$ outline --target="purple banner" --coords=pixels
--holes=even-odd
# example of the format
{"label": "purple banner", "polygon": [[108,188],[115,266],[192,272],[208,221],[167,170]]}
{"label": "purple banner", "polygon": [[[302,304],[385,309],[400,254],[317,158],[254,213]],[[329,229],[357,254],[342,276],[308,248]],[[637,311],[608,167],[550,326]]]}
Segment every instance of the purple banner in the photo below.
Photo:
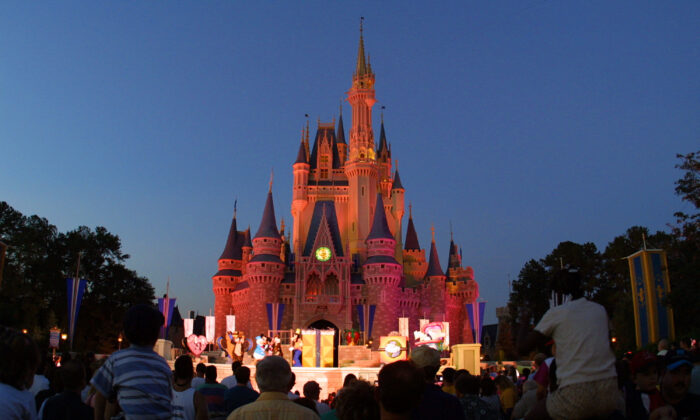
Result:
{"label": "purple banner", "polygon": [[171,298],[167,297],[162,298],[158,298],[158,306],[159,310],[163,315],[165,319],[164,324],[160,330],[160,335],[163,339],[167,339],[168,328],[171,323],[173,313],[176,300],[176,298]]}
{"label": "purple banner", "polygon": [[86,288],[87,281],[84,279],[67,278],[68,316],[68,332],[70,347],[72,349],[74,334],[77,323],[78,314],[83,295]]}
{"label": "purple banner", "polygon": [[469,319],[472,330],[474,343],[480,343],[483,324],[484,315],[485,307],[486,302],[476,302],[473,304],[466,304],[466,309]]}

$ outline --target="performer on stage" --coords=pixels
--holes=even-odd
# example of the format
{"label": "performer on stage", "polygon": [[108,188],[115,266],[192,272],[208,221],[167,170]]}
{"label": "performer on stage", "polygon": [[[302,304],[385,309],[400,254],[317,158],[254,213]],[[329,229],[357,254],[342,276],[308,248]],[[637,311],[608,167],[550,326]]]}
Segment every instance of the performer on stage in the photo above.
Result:
{"label": "performer on stage", "polygon": [[292,364],[293,367],[302,367],[301,359],[303,343],[300,331],[298,329],[296,333],[292,339],[292,347],[291,347],[293,363]]}
{"label": "performer on stage", "polygon": [[262,360],[266,355],[266,352],[264,348],[265,344],[265,335],[261,334],[255,338],[256,347],[253,353],[253,356],[256,361]]}
{"label": "performer on stage", "polygon": [[272,340],[272,346],[271,344],[272,351],[272,355],[283,357],[283,354],[281,344],[281,340],[279,336],[275,336]]}

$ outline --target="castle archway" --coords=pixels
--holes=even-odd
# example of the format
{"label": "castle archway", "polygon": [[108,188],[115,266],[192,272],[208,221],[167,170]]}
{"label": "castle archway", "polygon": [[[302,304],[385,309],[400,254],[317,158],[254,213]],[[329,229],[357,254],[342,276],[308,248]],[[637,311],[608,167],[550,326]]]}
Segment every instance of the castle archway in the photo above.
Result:
{"label": "castle archway", "polygon": [[321,330],[332,329],[335,331],[334,339],[333,362],[333,367],[338,367],[338,352],[340,340],[340,331],[338,327],[333,323],[325,319],[319,319],[309,324],[308,328]]}

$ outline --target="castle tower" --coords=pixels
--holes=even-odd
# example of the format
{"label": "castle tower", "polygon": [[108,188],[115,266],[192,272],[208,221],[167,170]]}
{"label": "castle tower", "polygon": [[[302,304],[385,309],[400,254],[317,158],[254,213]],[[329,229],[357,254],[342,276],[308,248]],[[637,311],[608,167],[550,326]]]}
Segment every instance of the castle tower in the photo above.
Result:
{"label": "castle tower", "polygon": [[307,142],[308,138],[308,123],[306,128],[302,133],[302,137],[296,160],[293,165],[293,193],[291,211],[293,218],[293,244],[292,249],[295,254],[300,255],[303,244],[302,230],[305,228],[302,225],[303,221],[302,214],[308,203],[307,184],[308,186],[310,168]]}
{"label": "castle tower", "polygon": [[409,217],[405,244],[403,252],[403,259],[404,271],[406,278],[406,285],[409,287],[414,287],[422,283],[428,268],[425,254],[425,250],[421,249],[419,243],[412,216],[412,206],[409,204]]}
{"label": "castle tower", "polygon": [[350,253],[360,255],[361,261],[365,260],[366,254],[365,241],[370,231],[370,218],[373,213],[372,204],[377,191],[377,170],[375,158],[374,139],[372,124],[372,107],[376,103],[374,86],[375,78],[368,60],[365,55],[362,29],[361,25],[357,62],[351,89],[347,93],[347,99],[352,107],[352,126],[350,130],[350,140],[348,158],[345,167],[349,189],[348,212],[348,233]]}
{"label": "castle tower", "polygon": [[441,268],[435,243],[434,228],[432,228],[432,238],[428,268],[425,276],[424,285],[424,308],[429,308],[430,319],[434,321],[445,321],[445,285],[446,277]]}
{"label": "castle tower", "polygon": [[380,187],[383,197],[389,197],[393,181],[391,174],[392,165],[390,149],[388,147],[384,126],[383,116],[381,122],[379,145],[376,152],[378,177]]}
{"label": "castle tower", "polygon": [[231,293],[234,289],[237,283],[241,280],[243,273],[243,246],[245,242],[245,232],[241,232],[237,231],[236,209],[234,205],[234,214],[224,250],[218,260],[218,272],[212,277],[215,299],[214,312],[216,319],[216,323],[215,332],[217,337],[224,335],[226,326],[225,315],[232,314],[232,306]]}
{"label": "castle tower", "polygon": [[284,276],[285,265],[280,256],[282,245],[282,238],[277,227],[274,211],[273,196],[270,188],[259,228],[253,240],[253,257],[247,265],[245,278],[250,288],[248,299],[248,312],[255,315],[249,318],[247,328],[248,334],[255,335],[265,332],[269,329],[266,304],[279,302],[279,285]]}
{"label": "castle tower", "polygon": [[378,337],[398,329],[397,313],[399,298],[399,287],[402,275],[402,267],[394,257],[396,242],[388,226],[381,193],[377,194],[372,228],[366,240],[368,257],[363,266],[363,276],[367,289],[367,297],[369,305],[376,305],[376,309],[373,327],[372,335]]}
{"label": "castle tower", "polygon": [[403,255],[402,248],[403,244],[402,235],[402,220],[404,213],[404,196],[405,190],[399,176],[398,167],[395,172],[391,188],[391,213],[393,217],[394,226],[392,226],[392,230],[395,234],[396,243],[395,250],[395,256],[398,262],[403,266]]}
{"label": "castle tower", "polygon": [[341,105],[339,118],[336,130],[336,139],[340,162],[344,164],[348,157],[347,152],[347,146],[345,138],[343,119],[342,112],[342,107]]}

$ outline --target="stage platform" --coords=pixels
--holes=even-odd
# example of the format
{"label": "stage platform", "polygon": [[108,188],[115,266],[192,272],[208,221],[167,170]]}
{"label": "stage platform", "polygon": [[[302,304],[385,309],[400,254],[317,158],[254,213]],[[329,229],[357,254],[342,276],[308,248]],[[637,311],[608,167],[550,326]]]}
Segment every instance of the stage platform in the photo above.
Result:
{"label": "stage platform", "polygon": [[[352,367],[330,368],[292,367],[292,371],[296,374],[296,382],[292,392],[297,391],[303,396],[303,387],[304,383],[313,380],[319,383],[321,390],[321,399],[326,399],[329,392],[337,392],[342,386],[345,376],[351,373],[358,377],[371,383],[375,383],[380,367]],[[232,374],[231,364],[225,364],[207,363],[207,365],[214,365],[217,369],[217,382]],[[251,371],[251,381],[257,390],[257,385],[255,382],[255,370],[256,366],[253,364],[245,364]],[[168,364],[173,368],[174,362],[168,360]]]}

